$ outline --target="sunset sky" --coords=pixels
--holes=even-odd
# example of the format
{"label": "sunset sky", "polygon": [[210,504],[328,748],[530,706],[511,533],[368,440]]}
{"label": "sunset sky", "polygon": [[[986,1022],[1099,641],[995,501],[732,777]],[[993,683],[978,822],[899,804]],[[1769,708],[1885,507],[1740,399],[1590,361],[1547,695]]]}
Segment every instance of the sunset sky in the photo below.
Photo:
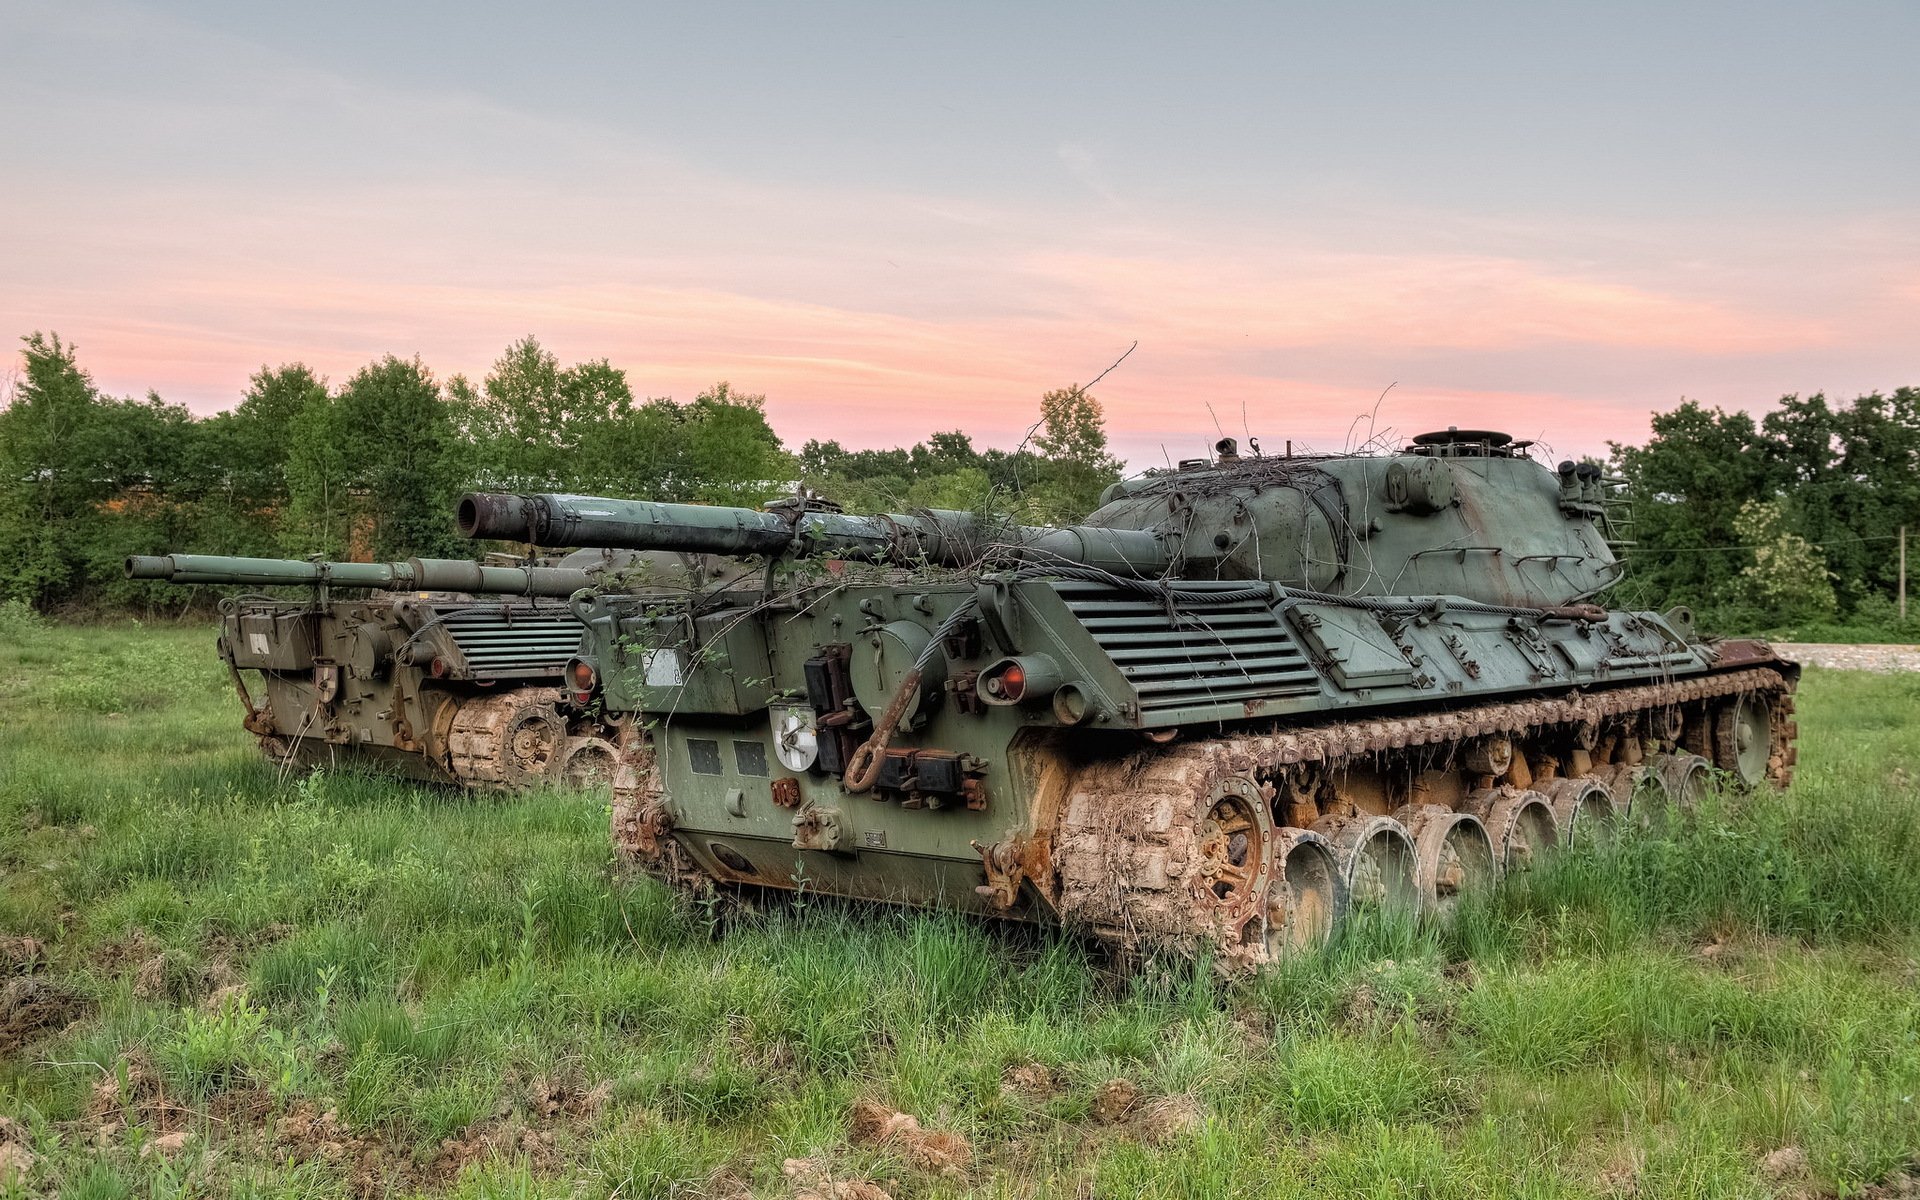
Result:
{"label": "sunset sky", "polygon": [[1048,388],[1090,379],[1137,340],[1139,349],[1098,387],[1116,448],[1139,468],[1195,453],[1222,429],[1337,450],[1386,394],[1377,427],[1495,426],[1574,453],[1644,436],[1648,414],[1685,398],[1758,410],[1784,392],[1854,395],[1920,381],[1920,3],[1878,4],[855,4],[97,3],[0,0],[0,335],[57,329],[109,392],[157,392],[203,413],[231,405],[260,365],[302,360],[337,381],[387,351],[478,377],[510,340],[532,332],[565,360],[610,357],[641,394],[687,399],[716,379],[763,394],[782,437],[892,446],[958,426],[984,445],[1013,446]]}

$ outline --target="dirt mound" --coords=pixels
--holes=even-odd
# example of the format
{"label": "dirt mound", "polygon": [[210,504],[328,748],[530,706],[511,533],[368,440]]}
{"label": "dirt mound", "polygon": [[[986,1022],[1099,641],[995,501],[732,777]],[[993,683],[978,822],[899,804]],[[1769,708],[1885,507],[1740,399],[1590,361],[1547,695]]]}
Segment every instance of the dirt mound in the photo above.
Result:
{"label": "dirt mound", "polygon": [[110,1144],[128,1128],[136,1125],[150,1133],[161,1135],[179,1132],[185,1129],[193,1110],[169,1100],[159,1071],[141,1054],[132,1054],[117,1069],[105,1075],[94,1084],[83,1115],[94,1125],[96,1142],[102,1145]]}
{"label": "dirt mound", "polygon": [[1204,1109],[1195,1097],[1183,1095],[1149,1097],[1132,1081],[1120,1077],[1103,1085],[1095,1094],[1090,1113],[1097,1122],[1109,1125],[1122,1125],[1137,1139],[1148,1144],[1157,1145],[1198,1128],[1204,1120]]}
{"label": "dirt mound", "polygon": [[604,1080],[590,1087],[575,1079],[556,1079],[538,1078],[527,1089],[527,1113],[536,1120],[560,1118],[590,1118],[599,1115],[611,1101],[613,1094],[613,1082]]}
{"label": "dirt mound", "polygon": [[1771,1180],[1779,1181],[1804,1177],[1809,1169],[1808,1158],[1803,1150],[1791,1146],[1771,1151],[1763,1157],[1761,1165],[1763,1175]]}
{"label": "dirt mound", "polygon": [[23,1185],[28,1178],[37,1158],[31,1151],[31,1140],[27,1130],[12,1118],[0,1116],[0,1187]]}
{"label": "dirt mound", "polygon": [[34,974],[45,966],[46,949],[44,943],[35,938],[24,936],[0,935],[0,977]]}
{"label": "dirt mound", "polygon": [[1095,1120],[1105,1124],[1117,1123],[1125,1119],[1139,1104],[1142,1094],[1138,1086],[1125,1078],[1111,1080],[1096,1092],[1090,1112]]}
{"label": "dirt mound", "polygon": [[13,1054],[45,1031],[61,1028],[84,1014],[89,1006],[86,997],[64,983],[37,974],[12,977],[0,990],[0,1055]]}
{"label": "dirt mound", "polygon": [[472,1125],[458,1136],[444,1140],[426,1174],[429,1181],[442,1184],[452,1183],[469,1165],[487,1162],[497,1158],[522,1158],[535,1175],[549,1175],[560,1166],[552,1132],[535,1130],[525,1125],[508,1122],[490,1122]]}
{"label": "dirt mound", "polygon": [[938,1174],[958,1174],[971,1160],[971,1147],[965,1139],[951,1132],[925,1130],[915,1117],[874,1102],[862,1101],[853,1106],[850,1124],[850,1138],[856,1145],[893,1151],[915,1169]]}
{"label": "dirt mound", "polygon": [[1150,1144],[1160,1144],[1199,1128],[1204,1119],[1204,1110],[1196,1099],[1186,1094],[1152,1098],[1142,1103],[1136,1111],[1132,1124],[1141,1140]]}
{"label": "dirt mound", "polygon": [[1019,1063],[1008,1066],[1003,1073],[1001,1088],[1004,1094],[1032,1100],[1042,1100],[1057,1094],[1061,1088],[1051,1068],[1039,1063]]}
{"label": "dirt mound", "polygon": [[782,1173],[792,1188],[792,1200],[893,1200],[891,1194],[879,1185],[865,1179],[837,1179],[815,1159],[786,1159],[782,1166]]}

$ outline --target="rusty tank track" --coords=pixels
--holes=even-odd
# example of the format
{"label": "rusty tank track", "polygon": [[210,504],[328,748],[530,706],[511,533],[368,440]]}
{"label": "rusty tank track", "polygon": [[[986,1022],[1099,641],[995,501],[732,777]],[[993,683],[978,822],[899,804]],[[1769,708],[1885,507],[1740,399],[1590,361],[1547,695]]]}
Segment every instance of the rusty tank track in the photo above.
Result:
{"label": "rusty tank track", "polygon": [[557,774],[567,739],[566,724],[555,708],[552,688],[522,688],[462,703],[454,714],[447,738],[448,768],[457,780],[469,786],[493,789],[516,789],[545,783]]}
{"label": "rusty tank track", "polygon": [[[1459,772],[1474,742],[1493,737],[1575,746],[1599,742],[1601,730],[1627,749],[1620,760],[1568,757],[1587,769],[1534,777],[1523,754],[1503,789],[1566,778],[1606,787],[1616,812],[1623,815],[1632,790],[1658,758],[1681,762],[1689,745],[1713,749],[1714,703],[1730,697],[1761,697],[1773,716],[1766,777],[1777,788],[1789,785],[1795,762],[1792,681],[1778,669],[1761,666],[1664,682],[1458,707],[1450,711],[1290,726],[1181,740],[1080,767],[1051,799],[1040,797],[1026,838],[982,849],[988,884],[979,890],[1008,912],[1025,884],[1061,922],[1088,929],[1123,949],[1154,945],[1189,954],[1204,951],[1228,968],[1253,968],[1317,937],[1320,931],[1294,928],[1303,919],[1328,920],[1328,893],[1288,888],[1288,864],[1299,860],[1319,875],[1333,852],[1329,838],[1304,828],[1321,814],[1298,807],[1301,788],[1325,788],[1330,775],[1365,764],[1428,762]],[[611,831],[619,857],[673,886],[690,891],[712,890],[716,883],[678,843],[665,802],[665,787],[651,749],[627,739],[614,780]],[[1416,799],[1381,812],[1420,827],[1469,805],[1436,806]]]}
{"label": "rusty tank track", "polygon": [[[1762,668],[1656,684],[1476,706],[1445,712],[1219,736],[1181,742],[1083,768],[1068,788],[1050,856],[1057,886],[1050,898],[1063,921],[1090,927],[1121,945],[1157,944],[1187,952],[1206,945],[1231,963],[1258,965],[1272,957],[1274,910],[1268,896],[1250,888],[1218,893],[1218,855],[1207,843],[1207,811],[1222,791],[1251,782],[1272,802],[1288,781],[1364,760],[1424,751],[1441,760],[1477,737],[1531,737],[1665,712],[1731,696],[1756,695],[1768,698],[1776,718],[1767,776],[1779,788],[1790,782],[1794,760],[1791,688],[1780,672]],[[1275,838],[1297,832],[1275,820]],[[1033,879],[1044,894],[1050,880]]]}

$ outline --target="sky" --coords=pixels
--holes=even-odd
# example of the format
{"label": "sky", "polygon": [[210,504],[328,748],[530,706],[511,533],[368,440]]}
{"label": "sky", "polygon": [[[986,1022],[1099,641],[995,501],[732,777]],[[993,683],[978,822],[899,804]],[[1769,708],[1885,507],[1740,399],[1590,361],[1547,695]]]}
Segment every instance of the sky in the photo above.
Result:
{"label": "sky", "polygon": [[760,394],[782,438],[889,447],[958,427],[982,446],[1017,444],[1048,389],[1088,381],[1135,347],[1097,387],[1114,447],[1138,469],[1201,452],[1221,432],[1325,450],[1446,425],[1500,428],[1574,454],[1645,437],[1650,415],[1686,399],[1759,411],[1787,393],[1843,397],[1920,383],[1920,3],[1878,3],[991,3],[577,4],[0,1],[0,337],[58,330],[108,392],[159,395],[204,413],[233,405],[260,366],[302,360],[337,383],[387,352],[478,379],[509,342],[532,333],[565,362],[608,357],[640,394],[688,399],[718,379]]}

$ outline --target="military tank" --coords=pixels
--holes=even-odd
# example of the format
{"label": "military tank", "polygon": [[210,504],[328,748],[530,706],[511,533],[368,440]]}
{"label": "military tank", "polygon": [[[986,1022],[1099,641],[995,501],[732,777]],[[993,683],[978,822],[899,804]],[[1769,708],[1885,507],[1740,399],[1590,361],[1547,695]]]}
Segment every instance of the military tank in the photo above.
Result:
{"label": "military tank", "polygon": [[681,886],[788,888],[1073,925],[1129,947],[1152,943],[1251,967],[1324,937],[1356,904],[1441,910],[1571,842],[1600,838],[1659,804],[1691,802],[1717,773],[1748,787],[1786,787],[1793,771],[1796,667],[1759,642],[1703,639],[1686,609],[1620,612],[1595,601],[1622,577],[1623,495],[1592,464],[1542,464],[1504,433],[1448,429],[1382,455],[1260,457],[1223,438],[1212,456],[1114,485],[1080,526],[1027,528],[981,514],[929,511],[874,517],[794,510],[773,513],[556,495],[470,494],[458,511],[464,533],[536,543],[770,555],[795,567],[777,587],[751,594],[720,589],[644,609],[603,588],[569,601],[588,633],[573,671],[598,680],[608,711],[645,715],[654,743],[624,754],[616,774],[613,837],[622,855]]}
{"label": "military tank", "polygon": [[564,599],[590,586],[619,587],[636,594],[685,592],[705,584],[725,565],[693,556],[586,551],[554,562],[513,565],[434,559],[381,563],[327,562],[183,554],[129,557],[124,564],[128,577],[187,584],[308,589],[303,598],[248,593],[221,601],[218,646],[245,712],[243,723],[275,765],[294,770],[349,763],[376,766],[405,776],[481,790],[513,790],[556,781],[584,788],[608,781],[631,726],[620,714],[603,714],[592,691],[569,686],[562,669],[579,653],[583,629]]}

